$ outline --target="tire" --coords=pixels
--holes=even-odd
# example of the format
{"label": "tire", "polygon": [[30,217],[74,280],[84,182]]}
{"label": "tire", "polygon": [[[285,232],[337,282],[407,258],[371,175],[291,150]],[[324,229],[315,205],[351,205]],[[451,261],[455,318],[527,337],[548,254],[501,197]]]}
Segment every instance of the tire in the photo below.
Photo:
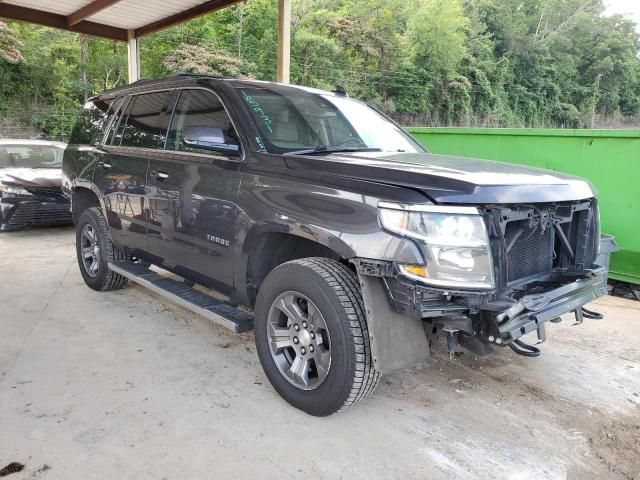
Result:
{"label": "tire", "polygon": [[[335,260],[314,257],[286,262],[270,272],[261,285],[256,302],[254,321],[256,348],[265,373],[276,391],[291,405],[313,416],[326,416],[341,411],[372,394],[382,376],[373,366],[362,297],[356,274]],[[295,375],[294,369],[299,356],[307,367],[307,375]],[[325,358],[329,352],[329,366]]]}
{"label": "tire", "polygon": [[[114,246],[111,240],[106,220],[100,208],[92,207],[85,210],[79,217],[76,227],[76,248],[78,264],[85,283],[91,288],[98,291],[109,291],[123,288],[127,282],[126,278],[108,269],[108,262],[127,260],[125,253]],[[90,262],[85,253],[90,254],[87,250],[91,250],[93,257]],[[98,250],[90,249],[90,245]],[[94,232],[93,236],[88,232]]]}

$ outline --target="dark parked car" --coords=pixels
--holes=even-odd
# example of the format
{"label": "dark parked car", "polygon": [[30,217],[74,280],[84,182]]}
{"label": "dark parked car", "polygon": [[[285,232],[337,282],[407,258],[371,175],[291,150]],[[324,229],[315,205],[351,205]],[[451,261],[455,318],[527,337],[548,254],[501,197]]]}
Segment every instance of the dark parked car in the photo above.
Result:
{"label": "dark parked car", "polygon": [[65,143],[37,140],[0,140],[0,231],[12,230],[28,226],[71,224],[70,200],[61,191],[62,161],[65,147]]}
{"label": "dark parked car", "polygon": [[[532,356],[540,351],[519,338],[532,331],[543,341],[547,323],[572,310],[581,322],[583,305],[605,294],[605,269],[596,263],[600,236],[596,191],[587,181],[559,173],[475,159],[432,155],[382,113],[337,91],[333,93],[263,82],[183,75],[156,81],[144,81],[106,92],[90,100],[75,128],[64,158],[64,189],[72,199],[80,272],[92,289],[104,291],[121,288],[129,278],[238,332],[254,328],[258,355],[271,384],[289,403],[313,415],[330,415],[372,394],[383,373],[427,362],[431,342],[445,336],[451,352],[464,347],[479,356],[490,355],[495,348],[509,346],[517,353]],[[184,283],[147,268],[152,264],[183,278]],[[190,287],[196,283],[218,291],[215,296]]]}

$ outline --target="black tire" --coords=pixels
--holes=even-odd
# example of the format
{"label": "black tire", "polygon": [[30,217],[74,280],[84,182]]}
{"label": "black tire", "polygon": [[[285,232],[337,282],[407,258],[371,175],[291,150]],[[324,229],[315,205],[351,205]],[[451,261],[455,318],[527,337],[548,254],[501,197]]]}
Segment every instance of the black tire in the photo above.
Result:
{"label": "black tire", "polygon": [[[113,245],[110,237],[107,222],[100,208],[96,207],[87,208],[80,216],[76,226],[76,250],[79,267],[83,278],[86,284],[91,288],[98,291],[109,291],[123,288],[127,282],[126,278],[112,271],[108,267],[108,262],[126,260],[127,257],[125,253]],[[82,237],[84,228],[87,224],[96,233],[96,244],[99,248],[96,265],[97,270],[91,274],[84,262],[82,249],[83,241]]]}
{"label": "black tire", "polygon": [[[333,260],[315,257],[291,261],[281,265],[268,274],[260,288],[256,302],[254,323],[256,346],[261,363],[269,380],[277,392],[293,406],[313,416],[326,416],[343,410],[373,393],[381,377],[381,373],[374,369],[371,355],[369,338],[361,293],[356,274],[345,266]],[[311,390],[304,390],[291,383],[277,366],[271,350],[269,336],[269,313],[275,301],[285,292],[297,291],[313,302],[322,315],[331,339],[330,345],[331,363],[325,378],[320,385]]]}

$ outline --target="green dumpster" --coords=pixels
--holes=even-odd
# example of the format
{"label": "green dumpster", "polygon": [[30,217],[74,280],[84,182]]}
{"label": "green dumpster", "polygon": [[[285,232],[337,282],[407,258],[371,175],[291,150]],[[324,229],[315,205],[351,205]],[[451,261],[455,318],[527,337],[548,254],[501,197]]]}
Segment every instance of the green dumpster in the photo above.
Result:
{"label": "green dumpster", "polygon": [[613,235],[621,250],[611,256],[610,278],[640,284],[640,131],[632,130],[506,129],[478,128],[406,128],[410,133],[433,153],[438,153],[488,159],[531,166],[564,172],[587,178],[598,188],[603,232]]}

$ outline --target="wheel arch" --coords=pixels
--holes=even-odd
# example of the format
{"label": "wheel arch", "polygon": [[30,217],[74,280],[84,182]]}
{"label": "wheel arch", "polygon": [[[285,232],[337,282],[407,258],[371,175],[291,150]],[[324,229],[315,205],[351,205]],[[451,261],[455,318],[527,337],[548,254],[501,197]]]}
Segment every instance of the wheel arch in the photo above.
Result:
{"label": "wheel arch", "polygon": [[77,224],[78,219],[86,209],[93,207],[98,207],[103,208],[97,189],[91,183],[83,183],[79,184],[74,184],[71,191],[71,200],[72,216],[74,224]]}
{"label": "wheel arch", "polygon": [[355,257],[353,250],[338,238],[324,232],[306,226],[296,229],[283,225],[273,226],[254,227],[248,234],[243,244],[241,270],[244,278],[240,280],[245,287],[244,292],[247,296],[243,300],[249,305],[254,306],[260,285],[269,272],[278,266],[289,261],[310,257],[320,257],[329,258],[340,262],[352,268],[349,259]]}

